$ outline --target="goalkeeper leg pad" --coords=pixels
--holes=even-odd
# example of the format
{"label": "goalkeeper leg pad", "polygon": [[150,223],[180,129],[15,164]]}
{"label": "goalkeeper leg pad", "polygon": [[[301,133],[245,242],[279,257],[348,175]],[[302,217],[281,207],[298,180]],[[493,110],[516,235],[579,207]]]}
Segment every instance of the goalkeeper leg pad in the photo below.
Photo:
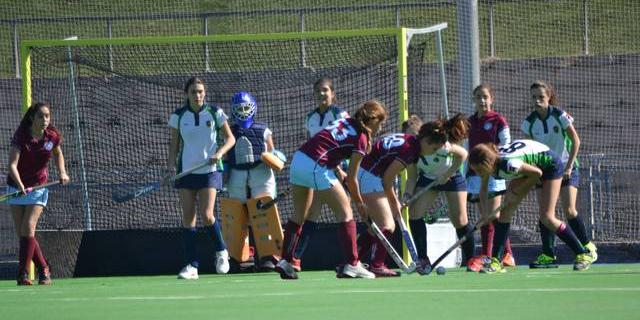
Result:
{"label": "goalkeeper leg pad", "polygon": [[251,258],[248,238],[248,216],[247,209],[239,200],[227,198],[220,198],[223,236],[227,246],[230,257],[240,263],[248,260]]}
{"label": "goalkeeper leg pad", "polygon": [[279,255],[282,251],[283,237],[283,232],[277,206],[276,204],[262,210],[257,208],[259,203],[266,203],[272,200],[270,196],[265,196],[254,199],[248,199],[247,204],[250,224],[251,224],[257,251],[260,258],[273,256],[279,259]]}

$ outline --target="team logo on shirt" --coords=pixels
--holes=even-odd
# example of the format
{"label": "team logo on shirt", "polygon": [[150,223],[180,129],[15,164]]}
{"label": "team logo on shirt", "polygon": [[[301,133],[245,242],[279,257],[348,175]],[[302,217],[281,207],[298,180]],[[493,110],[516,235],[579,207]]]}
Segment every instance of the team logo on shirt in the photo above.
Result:
{"label": "team logo on shirt", "polygon": [[44,145],[45,150],[50,151],[52,150],[54,145],[53,142],[49,141],[47,141]]}
{"label": "team logo on shirt", "polygon": [[487,131],[491,130],[493,125],[491,124],[493,123],[488,122],[484,124],[483,127],[484,130]]}
{"label": "team logo on shirt", "polygon": [[207,121],[206,124],[206,125],[209,129],[210,127],[211,129],[212,123],[211,121]]}
{"label": "team logo on shirt", "polygon": [[555,133],[558,133],[559,131],[559,127],[558,126],[554,126],[553,129]]}

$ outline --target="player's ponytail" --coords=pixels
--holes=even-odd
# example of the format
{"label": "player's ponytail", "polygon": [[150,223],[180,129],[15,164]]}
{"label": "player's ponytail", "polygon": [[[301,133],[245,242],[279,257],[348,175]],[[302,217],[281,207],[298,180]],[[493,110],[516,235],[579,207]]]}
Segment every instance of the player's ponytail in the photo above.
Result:
{"label": "player's ponytail", "polygon": [[559,98],[556,93],[553,87],[549,84],[543,81],[539,80],[537,80],[530,86],[530,90],[537,89],[542,89],[545,91],[549,98],[549,104],[553,106],[559,106],[560,103]]}
{"label": "player's ponytail", "polygon": [[445,126],[446,120],[441,118],[434,121],[429,122],[422,125],[417,136],[418,140],[426,139],[430,144],[444,144],[447,140],[447,134]]}
{"label": "player's ponytail", "polygon": [[463,113],[458,113],[454,116],[445,123],[445,128],[448,138],[449,142],[458,144],[468,137],[469,130],[470,128],[470,124],[466,118]]}
{"label": "player's ponytail", "polygon": [[385,121],[388,115],[385,107],[380,101],[376,100],[370,100],[365,102],[356,112],[354,118],[356,120],[358,133],[359,132],[367,134],[368,144],[368,149],[370,149],[373,136],[372,131],[367,125],[370,120],[376,119],[380,122]]}

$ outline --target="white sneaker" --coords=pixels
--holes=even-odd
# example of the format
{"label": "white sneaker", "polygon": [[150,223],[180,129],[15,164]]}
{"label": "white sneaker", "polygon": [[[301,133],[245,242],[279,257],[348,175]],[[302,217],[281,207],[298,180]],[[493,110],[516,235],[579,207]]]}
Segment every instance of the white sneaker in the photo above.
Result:
{"label": "white sneaker", "polygon": [[199,279],[198,273],[198,269],[194,267],[190,264],[188,264],[179,272],[178,277],[178,279],[195,280]]}
{"label": "white sneaker", "polygon": [[347,263],[344,267],[342,273],[352,278],[356,278],[375,279],[375,274],[366,269],[361,262],[358,262],[356,266],[353,266]]}
{"label": "white sneaker", "polygon": [[216,272],[219,274],[224,274],[228,273],[230,269],[228,252],[227,250],[223,250],[223,251],[216,252],[216,260],[215,258]]}

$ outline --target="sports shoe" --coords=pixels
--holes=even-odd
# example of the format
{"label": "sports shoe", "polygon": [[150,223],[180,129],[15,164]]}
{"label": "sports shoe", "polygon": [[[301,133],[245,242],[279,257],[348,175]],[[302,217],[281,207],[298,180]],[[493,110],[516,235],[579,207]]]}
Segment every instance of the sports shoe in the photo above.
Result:
{"label": "sports shoe", "polygon": [[543,253],[541,253],[534,261],[530,262],[529,267],[529,268],[533,269],[546,268],[558,268],[558,264],[555,256],[552,257]]}
{"label": "sports shoe", "polygon": [[358,278],[373,279],[376,277],[375,274],[366,269],[361,262],[357,261],[359,262],[354,266],[351,266],[353,265],[347,263],[344,267],[342,272],[346,277],[351,278]]}
{"label": "sports shoe", "polygon": [[196,280],[199,278],[198,273],[198,269],[194,267],[190,264],[187,264],[186,266],[182,268],[178,275],[178,279],[192,280]]}
{"label": "sports shoe", "polygon": [[376,278],[389,277],[398,277],[402,275],[400,273],[388,268],[387,266],[383,264],[379,267],[369,267],[369,271],[373,273],[374,274]]}
{"label": "sports shoe", "polygon": [[574,265],[573,270],[578,271],[585,271],[589,269],[591,265],[595,260],[592,255],[590,251],[587,253],[577,254]]}
{"label": "sports shoe", "polygon": [[230,268],[228,251],[227,250],[224,250],[216,252],[215,264],[216,268],[216,272],[219,274],[225,274],[229,272]]}
{"label": "sports shoe", "polygon": [[20,286],[29,286],[33,285],[33,283],[29,278],[29,276],[27,272],[25,270],[24,272],[20,272],[17,277],[17,285]]}
{"label": "sports shoe", "polygon": [[263,257],[259,260],[258,271],[265,272],[273,271],[275,270],[275,266],[274,261],[278,261],[275,257],[271,256],[266,256],[268,257]]}
{"label": "sports shoe", "polygon": [[432,271],[432,267],[429,259],[427,258],[422,258],[417,261],[416,266],[416,272],[421,275],[429,275]]}
{"label": "sports shoe", "polygon": [[596,261],[598,259],[597,248],[593,242],[588,242],[584,247],[589,250],[593,259],[592,263]]}
{"label": "sports shoe", "polygon": [[491,258],[485,255],[478,255],[480,256],[475,256],[470,258],[467,262],[467,266],[466,270],[469,272],[480,272],[483,267],[485,264],[489,264],[491,262]]}
{"label": "sports shoe", "polygon": [[38,273],[38,280],[39,278],[38,284],[41,285],[51,285],[52,283],[50,271],[49,267],[48,266],[40,269]]}
{"label": "sports shoe", "polygon": [[280,275],[281,279],[289,280],[293,280],[298,279],[298,276],[296,272],[291,263],[284,259],[281,259],[276,265],[275,269]]}
{"label": "sports shoe", "polygon": [[491,274],[499,273],[503,273],[507,271],[503,268],[503,267],[501,262],[496,258],[492,257],[489,263],[484,264],[483,268],[479,271],[482,273]]}
{"label": "sports shoe", "polygon": [[290,263],[295,271],[298,272],[302,271],[301,270],[301,259],[300,259],[293,257],[292,256],[292,261]]}
{"label": "sports shoe", "polygon": [[515,259],[512,254],[513,253],[507,252],[505,252],[502,258],[502,263],[504,267],[516,267],[516,264]]}

